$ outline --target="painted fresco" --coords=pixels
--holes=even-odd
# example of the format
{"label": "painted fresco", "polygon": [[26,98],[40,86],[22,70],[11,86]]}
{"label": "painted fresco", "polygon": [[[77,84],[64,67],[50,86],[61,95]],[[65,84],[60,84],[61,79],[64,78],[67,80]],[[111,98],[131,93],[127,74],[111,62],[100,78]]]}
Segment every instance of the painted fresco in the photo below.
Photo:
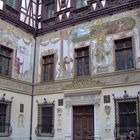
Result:
{"label": "painted fresco", "polygon": [[32,75],[32,70],[31,72],[32,66],[32,62],[30,61],[32,56],[31,52],[32,50],[30,42],[23,40],[25,39],[20,39],[18,42],[18,46],[15,51],[15,59],[14,63],[15,73],[16,75],[15,76],[19,79],[24,79],[22,80],[26,79]]}
{"label": "painted fresco", "polygon": [[0,44],[10,48],[13,49],[13,61],[12,78],[29,82],[33,81],[32,80],[32,70],[33,60],[33,56],[32,51],[33,53],[33,47],[32,47],[34,42],[32,36],[28,34],[13,26],[8,24],[3,21],[0,21]]}
{"label": "painted fresco", "polygon": [[[50,52],[50,54],[55,54],[55,79],[64,79],[71,78],[73,73],[73,72],[72,68],[71,68],[73,64],[73,60],[71,56],[72,53],[70,48],[70,44],[69,33],[64,31],[65,32],[60,32],[59,34],[55,34],[53,39],[49,36],[45,37],[45,38],[40,40],[40,58],[41,60],[42,56],[48,55],[48,52]],[[39,80],[41,76],[41,69],[39,72]],[[40,68],[42,64],[40,61]]]}
{"label": "painted fresco", "polygon": [[[127,16],[127,18],[124,14],[121,19],[120,17],[122,16],[116,16],[116,17],[100,19],[96,21],[89,22],[72,27],[46,35],[42,37],[39,37],[41,41],[40,42],[40,53],[42,54],[43,50],[48,51],[46,50],[53,49],[59,49],[56,51],[57,56],[57,60],[55,61],[56,65],[55,80],[62,79],[66,79],[73,78],[74,76],[74,50],[75,48],[79,48],[87,46],[90,46],[91,61],[91,74],[93,75],[105,73],[114,72],[115,71],[114,44],[114,40],[115,40],[127,37],[133,37],[136,39],[135,44],[137,47],[134,48],[136,53],[136,58],[139,61],[139,56],[138,52],[140,51],[140,42],[138,38],[140,31],[138,30],[139,25],[140,27],[139,15],[140,14],[134,14],[134,16]],[[44,48],[42,44],[43,40],[46,41],[49,45],[45,44]],[[136,62],[136,67],[140,68],[140,63]],[[52,46],[51,42],[54,42]],[[55,40],[56,40],[58,41],[56,43]],[[40,58],[41,60],[41,56],[40,54]],[[41,69],[40,72],[41,74]]]}
{"label": "painted fresco", "polygon": [[72,38],[71,36],[72,42],[76,42],[85,41],[90,39],[94,39],[102,37],[101,35],[105,35],[105,36],[109,34],[113,34],[115,33],[127,31],[132,29],[135,25],[135,21],[134,19],[130,17],[128,17],[118,20],[110,22],[105,23],[100,25],[95,25],[97,24],[93,25],[92,24],[89,26],[84,27],[86,28],[81,28],[75,29],[72,33]]}

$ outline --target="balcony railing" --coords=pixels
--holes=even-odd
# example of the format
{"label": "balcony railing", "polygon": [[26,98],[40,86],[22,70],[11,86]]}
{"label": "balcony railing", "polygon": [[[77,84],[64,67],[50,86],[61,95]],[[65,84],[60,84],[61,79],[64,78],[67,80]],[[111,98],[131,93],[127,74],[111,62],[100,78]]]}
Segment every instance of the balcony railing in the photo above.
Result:
{"label": "balcony railing", "polygon": [[12,133],[12,128],[10,124],[0,124],[0,137],[7,137],[11,135]]}

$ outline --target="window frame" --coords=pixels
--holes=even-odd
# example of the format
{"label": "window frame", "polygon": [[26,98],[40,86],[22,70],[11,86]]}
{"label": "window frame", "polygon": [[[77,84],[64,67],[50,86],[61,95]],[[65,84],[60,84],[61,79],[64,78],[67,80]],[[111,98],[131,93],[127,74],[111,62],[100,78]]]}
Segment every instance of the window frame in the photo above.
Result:
{"label": "window frame", "polygon": [[5,123],[7,127],[7,132],[6,129],[4,133],[2,133],[0,131],[0,137],[6,137],[10,136],[12,132],[11,123],[11,107],[12,101],[6,101],[0,100],[0,104],[2,104],[8,106],[6,107],[6,111],[5,116],[6,114],[5,118],[6,116],[5,121]]}
{"label": "window frame", "polygon": [[[9,73],[8,71],[8,75],[6,75],[2,74],[4,73],[0,74],[0,76],[7,77],[9,77],[9,79],[12,75],[12,71],[13,57],[13,49],[10,48],[0,44],[0,48],[1,48],[7,51],[8,50],[10,54],[10,56],[5,56],[7,55],[0,54],[1,57],[2,55],[2,59],[5,57],[9,59],[10,63],[9,61],[8,69]],[[3,69],[3,65],[2,68]],[[3,71],[4,70],[2,70],[2,71]]]}
{"label": "window frame", "polygon": [[[80,78],[85,77],[89,77],[91,74],[91,50],[90,46],[83,46],[85,47],[75,48],[74,51],[74,68],[75,66],[74,73],[74,78],[79,78],[82,77]],[[87,75],[83,74],[83,68],[84,70],[83,66],[84,68],[83,63],[83,59],[82,62],[82,67],[83,65],[82,70],[82,75],[80,76],[77,75],[77,61],[76,63],[77,59],[76,61],[77,57],[76,58],[77,54],[76,51],[79,50],[83,50],[87,48],[88,48],[88,54],[89,68],[89,74]],[[82,59],[86,57],[81,56],[82,58]]]}
{"label": "window frame", "polygon": [[[114,48],[113,46],[114,50],[114,62],[115,66],[114,64],[114,70],[117,72],[125,71],[134,70],[136,68],[135,55],[135,46],[134,37],[132,36],[126,36],[128,37],[118,38],[114,40],[113,39],[113,44]],[[131,47],[133,58],[132,56],[133,60],[133,67],[129,69],[127,68],[126,67],[126,61],[125,64],[125,68],[121,70],[117,70],[117,61],[116,57],[117,59],[116,52],[116,46],[115,41],[120,41],[118,40],[122,41],[120,40],[127,40],[128,39],[131,38],[132,47]],[[128,50],[126,49],[125,49],[123,50]],[[124,58],[124,55],[123,56]],[[126,55],[125,56],[126,58]]]}
{"label": "window frame", "polygon": [[[54,15],[52,16],[49,17],[51,18],[47,18],[46,15],[47,5],[45,1],[47,0],[42,0],[42,6],[43,4],[42,8],[42,12],[41,10],[43,20],[47,20],[51,19],[55,17],[55,12],[57,12],[56,1],[57,0],[54,0]],[[48,3],[48,5],[49,5],[49,4]],[[51,5],[51,4],[50,3],[50,5]]]}
{"label": "window frame", "polygon": [[[55,75],[55,64],[54,57],[55,59],[55,54],[48,54],[50,55],[46,55],[42,56],[42,61],[41,59],[42,63],[42,67],[41,65],[42,69],[41,67],[41,74],[42,72],[41,77],[41,81],[44,82],[54,81]],[[52,79],[50,79],[48,78],[47,80],[43,80],[45,79],[44,74],[44,65],[48,65],[47,64],[43,64],[44,62],[45,57],[46,58],[50,58],[48,57],[53,57],[53,61],[52,66],[53,64],[52,68],[53,66],[53,74],[52,72],[53,76]],[[51,73],[47,74],[50,75],[50,74]],[[49,77],[50,77],[50,76],[49,75]]]}
{"label": "window frame", "polygon": [[[54,103],[46,103],[42,104],[38,104],[38,121],[37,125],[36,134],[38,137],[53,137],[54,135],[54,123],[55,111],[55,107]],[[43,133],[41,129],[42,129],[42,108],[44,107],[52,107],[52,127],[53,125],[52,129],[52,133]]]}
{"label": "window frame", "polygon": [[[139,121],[140,121],[139,114],[140,116],[139,112],[140,114],[139,109],[139,97],[131,97],[133,98],[127,97],[129,98],[117,98],[113,101],[115,101],[115,135],[117,139],[120,135],[120,125],[119,127],[120,121],[120,115],[119,117],[120,114],[119,109],[119,105],[120,103],[124,103],[135,102],[136,104],[136,117],[137,121],[136,119],[137,126],[136,130],[137,128],[137,130],[138,135],[140,130]],[[125,136],[128,134],[124,134]],[[129,135],[129,132],[128,133]]]}

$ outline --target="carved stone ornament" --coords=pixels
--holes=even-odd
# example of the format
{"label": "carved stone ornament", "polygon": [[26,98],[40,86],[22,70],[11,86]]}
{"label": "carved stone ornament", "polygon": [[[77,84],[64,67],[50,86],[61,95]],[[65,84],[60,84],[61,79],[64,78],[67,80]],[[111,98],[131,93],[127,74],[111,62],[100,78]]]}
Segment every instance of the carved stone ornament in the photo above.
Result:
{"label": "carved stone ornament", "polygon": [[99,81],[95,80],[92,78],[83,78],[81,79],[77,79],[72,81],[72,83],[65,87],[64,90],[67,89],[74,89],[87,88],[101,86],[106,84]]}
{"label": "carved stone ornament", "polygon": [[63,115],[62,114],[62,109],[61,108],[57,108],[58,117],[59,116]]}
{"label": "carved stone ornament", "polygon": [[18,119],[18,127],[24,127],[24,115],[23,114],[19,114]]}
{"label": "carved stone ornament", "polygon": [[111,106],[107,105],[105,107],[105,111],[107,115],[109,115],[111,111]]}

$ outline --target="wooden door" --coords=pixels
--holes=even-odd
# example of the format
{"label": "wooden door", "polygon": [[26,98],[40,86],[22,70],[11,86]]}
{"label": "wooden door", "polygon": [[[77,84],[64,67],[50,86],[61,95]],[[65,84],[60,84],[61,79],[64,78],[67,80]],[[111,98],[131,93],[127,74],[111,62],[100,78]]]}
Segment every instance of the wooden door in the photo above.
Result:
{"label": "wooden door", "polygon": [[73,107],[73,140],[94,140],[94,107],[92,106],[77,106]]}

